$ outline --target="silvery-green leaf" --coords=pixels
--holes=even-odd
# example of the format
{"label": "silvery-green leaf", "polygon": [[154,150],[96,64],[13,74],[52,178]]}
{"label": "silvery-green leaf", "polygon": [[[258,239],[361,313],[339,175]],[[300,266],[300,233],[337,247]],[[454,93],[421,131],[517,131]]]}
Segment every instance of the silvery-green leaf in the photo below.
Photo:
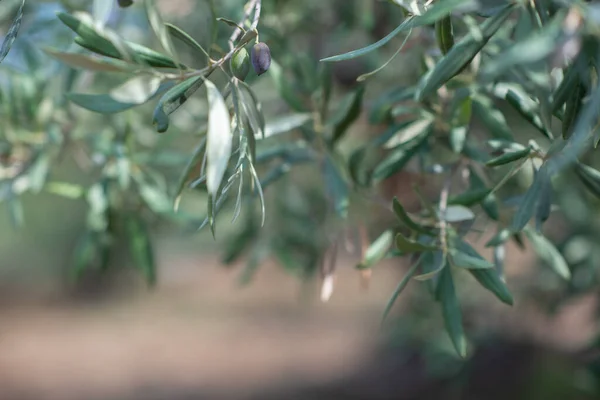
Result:
{"label": "silvery-green leaf", "polygon": [[211,81],[207,80],[205,82],[207,92],[209,107],[207,142],[207,188],[209,193],[216,198],[228,164],[231,153],[232,145],[232,140],[231,123],[228,109],[224,100],[217,87]]}

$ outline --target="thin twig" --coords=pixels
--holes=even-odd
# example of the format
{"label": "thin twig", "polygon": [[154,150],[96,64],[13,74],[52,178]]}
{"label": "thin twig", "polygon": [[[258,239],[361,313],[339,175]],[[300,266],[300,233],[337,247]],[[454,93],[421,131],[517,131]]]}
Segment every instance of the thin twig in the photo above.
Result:
{"label": "thin twig", "polygon": [[232,34],[229,39],[229,43],[232,44],[239,38],[242,33],[242,29],[239,28],[244,26],[244,22],[249,18],[252,10],[256,10],[255,11],[254,17],[251,29],[256,29],[260,17],[261,7],[261,0],[252,0],[247,4],[245,12],[243,17],[238,24],[239,27],[236,28]]}
{"label": "thin twig", "polygon": [[[229,40],[230,46],[230,51],[222,57],[207,67],[182,74],[165,74],[165,79],[178,80],[183,80],[199,76],[205,76],[211,73],[216,69],[221,67],[233,56],[240,46],[233,46],[233,42],[239,39],[242,31],[239,27],[234,30]],[[255,31],[259,22],[261,10],[261,0],[250,0],[243,18],[238,24],[238,25],[242,26],[249,17],[252,11],[255,10],[253,21],[250,30]]]}

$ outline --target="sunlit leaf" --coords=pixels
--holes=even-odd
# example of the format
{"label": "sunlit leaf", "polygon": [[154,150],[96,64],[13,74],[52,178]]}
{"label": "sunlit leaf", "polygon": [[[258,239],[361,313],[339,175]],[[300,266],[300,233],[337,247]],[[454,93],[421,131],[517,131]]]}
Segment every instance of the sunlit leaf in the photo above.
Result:
{"label": "sunlit leaf", "polygon": [[209,106],[209,115],[207,137],[207,168],[206,172],[207,178],[207,187],[209,194],[216,197],[227,167],[231,153],[232,141],[231,123],[228,109],[222,96],[217,87],[211,82],[206,80],[207,93]]}

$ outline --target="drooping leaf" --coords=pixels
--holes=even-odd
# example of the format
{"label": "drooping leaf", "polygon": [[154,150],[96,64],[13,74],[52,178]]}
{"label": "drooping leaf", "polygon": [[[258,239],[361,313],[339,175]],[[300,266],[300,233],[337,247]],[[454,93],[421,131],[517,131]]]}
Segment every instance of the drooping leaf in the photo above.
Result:
{"label": "drooping leaf", "polygon": [[413,220],[405,210],[402,205],[396,197],[394,197],[393,202],[393,210],[396,215],[400,221],[404,223],[407,227],[414,231],[426,234],[430,234],[432,231],[424,227],[413,221]]}
{"label": "drooping leaf", "polygon": [[25,0],[22,0],[20,6],[17,11],[17,14],[14,19],[5,36],[0,49],[0,64],[8,54],[13,44],[17,37],[21,24],[23,16],[23,12],[25,4]]}
{"label": "drooping leaf", "polygon": [[457,296],[455,290],[453,278],[449,264],[440,272],[437,290],[437,295],[442,308],[442,312],[444,319],[446,330],[459,356],[465,359],[467,350],[467,343],[462,324],[462,314]]}
{"label": "drooping leaf", "polygon": [[505,95],[505,100],[527,121],[549,139],[553,139],[553,134],[544,125],[540,117],[536,112],[535,108],[536,106],[531,99],[527,98],[512,90],[508,90]]}
{"label": "drooping leaf", "polygon": [[537,173],[532,184],[521,201],[517,211],[513,218],[511,230],[514,232],[520,232],[534,215],[536,206],[538,203],[539,198],[544,181],[549,179],[546,169],[543,166]]}
{"label": "drooping leaf", "polygon": [[360,87],[346,97],[342,102],[338,109],[338,113],[333,120],[333,128],[331,141],[332,145],[342,137],[350,126],[359,116],[361,111],[362,99],[365,91],[365,87],[361,85]]}
{"label": "drooping leaf", "polygon": [[511,131],[502,112],[496,108],[490,98],[481,96],[477,96],[473,98],[473,111],[493,136],[497,138],[513,141],[513,136]]}
{"label": "drooping leaf", "polygon": [[183,42],[193,49],[197,50],[204,54],[207,57],[209,57],[208,52],[193,38],[187,33],[180,28],[174,25],[169,23],[165,23],[165,26],[170,34]]}
{"label": "drooping leaf", "polygon": [[471,119],[472,109],[472,101],[470,96],[465,96],[454,105],[451,122],[450,137],[450,142],[452,150],[456,153],[462,152],[466,139]]}
{"label": "drooping leaf", "polygon": [[508,305],[513,305],[514,301],[512,296],[505,283],[496,269],[469,269],[469,271],[478,282],[485,288],[494,294],[499,300]]}
{"label": "drooping leaf", "polygon": [[205,84],[207,88],[207,92],[209,107],[207,139],[207,167],[206,171],[207,179],[207,187],[209,194],[216,197],[227,167],[231,153],[232,145],[232,137],[230,117],[228,109],[222,96],[217,87],[211,82],[206,79]]}
{"label": "drooping leaf", "polygon": [[381,323],[383,324],[390,312],[398,297],[408,284],[415,273],[421,262],[422,258],[421,256],[410,268],[402,279],[399,283],[392,295],[388,301],[384,310]]}
{"label": "drooping leaf", "polygon": [[483,257],[471,246],[463,240],[458,240],[454,243],[456,247],[450,249],[450,255],[453,265],[467,269],[482,269],[493,268],[494,264],[490,262]]}
{"label": "drooping leaf", "polygon": [[542,224],[549,218],[551,210],[553,195],[553,190],[552,185],[550,179],[546,179],[548,180],[543,180],[541,185],[538,203],[536,207],[535,214],[535,230],[540,233],[542,226]]}

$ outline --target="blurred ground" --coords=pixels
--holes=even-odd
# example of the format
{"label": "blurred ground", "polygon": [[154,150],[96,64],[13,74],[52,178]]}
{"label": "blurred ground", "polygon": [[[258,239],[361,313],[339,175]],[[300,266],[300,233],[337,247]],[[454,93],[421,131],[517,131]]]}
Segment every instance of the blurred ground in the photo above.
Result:
{"label": "blurred ground", "polygon": [[[304,286],[272,265],[263,266],[250,287],[238,288],[235,277],[239,270],[228,270],[218,266],[218,260],[206,255],[175,259],[163,243],[161,253],[162,278],[159,287],[152,292],[141,288],[101,300],[79,303],[62,299],[56,292],[39,290],[4,302],[0,316],[0,399],[135,399],[174,398],[166,394],[172,387],[179,393],[203,393],[204,398],[244,398],[257,390],[320,385],[352,376],[371,358],[380,342],[378,332],[381,311],[399,276],[401,266],[390,262],[377,268],[368,291],[362,291],[351,260],[340,260],[334,295],[328,304],[319,303],[317,285]],[[590,323],[594,299],[583,299],[554,318],[545,317],[525,303],[512,309],[497,305],[483,315],[473,314],[480,324],[503,328],[514,335],[568,349],[576,349],[587,342],[596,328]],[[513,250],[509,254],[510,275],[522,274],[529,257]]]}

